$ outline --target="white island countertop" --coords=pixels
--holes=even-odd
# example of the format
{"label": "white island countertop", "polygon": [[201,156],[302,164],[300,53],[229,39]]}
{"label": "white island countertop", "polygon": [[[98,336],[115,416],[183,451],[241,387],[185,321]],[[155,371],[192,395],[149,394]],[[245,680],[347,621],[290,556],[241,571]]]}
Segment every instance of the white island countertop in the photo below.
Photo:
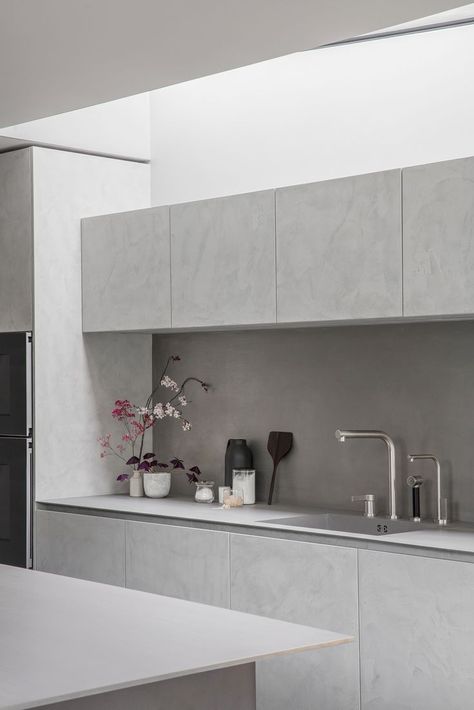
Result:
{"label": "white island countertop", "polygon": [[41,500],[37,503],[50,506],[58,506],[80,510],[106,511],[112,514],[147,516],[228,526],[241,526],[259,529],[263,534],[265,530],[276,530],[287,533],[300,533],[364,542],[375,547],[380,543],[408,548],[423,548],[427,550],[437,550],[449,553],[457,552],[474,554],[474,525],[462,523],[451,523],[446,527],[434,528],[380,536],[361,533],[302,527],[298,525],[282,525],[278,523],[279,519],[292,516],[296,518],[306,513],[320,512],[313,509],[294,506],[268,505],[261,503],[228,510],[224,510],[219,504],[198,504],[190,497],[170,497],[161,499],[143,498],[133,498],[127,495],[118,494]]}
{"label": "white island countertop", "polygon": [[0,710],[18,710],[189,675],[201,672],[240,665],[268,657],[341,644],[351,641],[351,637],[327,631],[152,594],[49,574],[0,565]]}

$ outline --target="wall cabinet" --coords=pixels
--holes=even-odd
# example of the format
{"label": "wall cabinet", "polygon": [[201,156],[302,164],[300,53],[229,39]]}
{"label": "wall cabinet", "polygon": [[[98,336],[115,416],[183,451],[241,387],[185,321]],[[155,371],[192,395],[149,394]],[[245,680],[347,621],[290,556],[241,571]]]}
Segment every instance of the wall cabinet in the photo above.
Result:
{"label": "wall cabinet", "polygon": [[276,317],[275,272],[275,225],[274,190],[253,193],[172,206],[171,213],[172,295],[172,323],[175,328],[275,323]]}
{"label": "wall cabinet", "polygon": [[[242,611],[292,622],[311,625],[358,636],[357,553],[356,549],[235,534],[231,534],[231,608]],[[257,666],[258,710],[287,710],[292,707],[302,710],[354,710],[359,707],[359,682],[358,647],[356,642],[347,646],[260,662]]]}
{"label": "wall cabinet", "polygon": [[83,328],[84,332],[105,331],[151,330],[171,327],[169,215],[168,206],[149,209],[90,218],[82,220],[82,277],[83,299]]}
{"label": "wall cabinet", "polygon": [[472,612],[474,593],[474,564],[372,551],[359,550],[361,684],[362,710],[411,710],[415,708],[462,710],[471,706],[474,693],[474,618]]}
{"label": "wall cabinet", "polygon": [[278,322],[323,321],[399,317],[402,313],[401,175],[399,170],[395,170],[279,189],[276,193],[277,258],[277,306]]}
{"label": "wall cabinet", "polygon": [[224,532],[150,523],[126,522],[126,568],[127,572],[126,587],[223,607],[229,607],[229,534]]}
{"label": "wall cabinet", "polygon": [[35,566],[36,570],[120,586],[125,586],[125,521],[116,519],[85,515],[71,514],[53,511],[37,510],[36,515],[36,543]]}
{"label": "wall cabinet", "polygon": [[474,238],[474,157],[408,168],[403,170],[404,291],[404,314],[410,316],[474,315],[474,251],[472,246]]}
{"label": "wall cabinet", "polygon": [[31,331],[33,327],[33,214],[32,149],[26,149],[3,154],[0,161],[0,332],[14,332]]}
{"label": "wall cabinet", "polygon": [[439,316],[474,316],[474,250],[470,249],[474,234],[474,157],[321,182],[83,220],[83,318],[85,331],[133,331],[287,324]]}

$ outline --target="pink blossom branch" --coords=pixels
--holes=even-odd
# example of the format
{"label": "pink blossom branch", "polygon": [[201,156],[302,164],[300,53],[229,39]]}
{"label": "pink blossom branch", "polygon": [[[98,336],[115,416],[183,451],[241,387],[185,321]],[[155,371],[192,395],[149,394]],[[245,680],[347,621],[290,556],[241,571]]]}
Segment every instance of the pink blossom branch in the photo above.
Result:
{"label": "pink blossom branch", "polygon": [[110,455],[114,455],[119,458],[126,463],[127,459],[117,453],[110,443],[108,443],[108,444],[104,446],[104,448],[109,448],[109,452],[108,453],[102,452],[104,456]]}
{"label": "pink blossom branch", "polygon": [[158,381],[157,385],[152,391],[146,402],[146,408],[149,408],[155,394],[161,385],[161,382],[166,374],[171,361],[175,361],[177,356],[170,355],[168,358],[162,373]]}
{"label": "pink blossom branch", "polygon": [[203,389],[207,391],[208,385],[207,383],[197,378],[193,377],[187,377],[183,382],[176,393],[169,401],[170,403],[180,396],[183,393],[188,382],[193,381],[199,383]]}

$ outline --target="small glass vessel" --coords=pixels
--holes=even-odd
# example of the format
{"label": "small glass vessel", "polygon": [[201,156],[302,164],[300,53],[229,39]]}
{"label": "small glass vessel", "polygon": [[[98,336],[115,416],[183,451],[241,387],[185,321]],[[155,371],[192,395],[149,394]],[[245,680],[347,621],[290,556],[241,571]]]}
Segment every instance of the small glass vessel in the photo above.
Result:
{"label": "small glass vessel", "polygon": [[243,499],[243,504],[255,504],[255,469],[233,469],[233,483],[232,485],[233,489],[240,492]]}
{"label": "small glass vessel", "polygon": [[201,503],[212,503],[214,500],[214,481],[200,481],[195,484],[196,486],[195,501]]}

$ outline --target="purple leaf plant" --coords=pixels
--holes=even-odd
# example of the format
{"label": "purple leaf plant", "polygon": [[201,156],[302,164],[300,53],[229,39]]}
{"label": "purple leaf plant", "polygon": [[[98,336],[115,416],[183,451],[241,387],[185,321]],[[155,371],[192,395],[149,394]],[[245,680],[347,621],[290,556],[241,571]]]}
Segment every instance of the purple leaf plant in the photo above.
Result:
{"label": "purple leaf plant", "polygon": [[[158,384],[151,393],[143,407],[132,404],[128,399],[116,400],[112,413],[113,420],[121,425],[122,433],[120,443],[113,443],[111,432],[98,439],[101,448],[100,457],[114,456],[121,460],[123,464],[137,471],[150,472],[162,470],[177,471],[184,471],[190,483],[197,482],[201,473],[198,465],[187,469],[182,459],[175,457],[168,462],[159,462],[157,456],[151,452],[143,453],[145,435],[148,430],[154,428],[162,420],[168,418],[174,419],[181,424],[183,431],[190,431],[191,422],[183,415],[182,410],[188,405],[187,390],[191,383],[197,383],[206,393],[209,389],[209,384],[195,377],[187,377],[179,384],[167,374],[170,365],[181,360],[180,355],[170,355],[167,360]],[[170,391],[163,401],[154,401],[160,388]],[[117,476],[117,481],[125,481],[131,477],[131,473],[123,472]]]}

